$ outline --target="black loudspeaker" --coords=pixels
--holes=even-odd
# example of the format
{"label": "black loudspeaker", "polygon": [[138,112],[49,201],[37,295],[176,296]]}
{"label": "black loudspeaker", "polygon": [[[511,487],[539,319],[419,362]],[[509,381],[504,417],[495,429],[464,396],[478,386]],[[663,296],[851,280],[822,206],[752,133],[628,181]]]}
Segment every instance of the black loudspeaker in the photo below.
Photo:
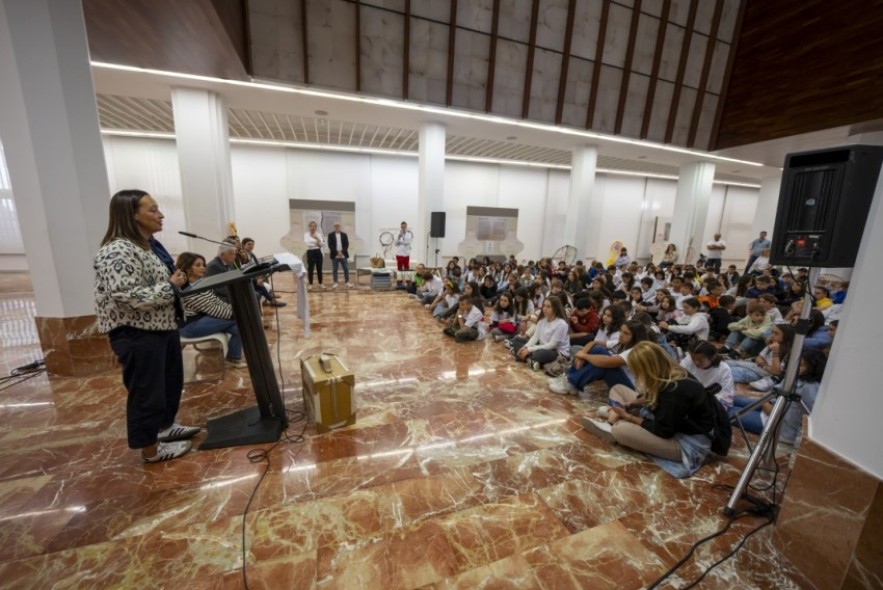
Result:
{"label": "black loudspeaker", "polygon": [[813,267],[850,267],[854,266],[870,206],[874,195],[883,160],[883,147],[877,146],[854,145],[788,155],[785,162],[771,249],[770,260],[771,264]]}
{"label": "black loudspeaker", "polygon": [[430,237],[437,238],[441,238],[445,237],[446,216],[446,212],[431,212],[431,218]]}

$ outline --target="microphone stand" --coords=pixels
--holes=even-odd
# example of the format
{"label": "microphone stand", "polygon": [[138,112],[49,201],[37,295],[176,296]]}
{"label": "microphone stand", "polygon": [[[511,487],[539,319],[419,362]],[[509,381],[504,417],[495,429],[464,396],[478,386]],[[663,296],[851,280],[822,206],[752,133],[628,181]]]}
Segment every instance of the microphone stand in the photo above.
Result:
{"label": "microphone stand", "polygon": [[179,234],[190,238],[198,239],[212,243],[220,245],[229,246],[235,248],[235,244],[227,242],[218,241],[210,239],[188,232],[182,231],[178,231]]}

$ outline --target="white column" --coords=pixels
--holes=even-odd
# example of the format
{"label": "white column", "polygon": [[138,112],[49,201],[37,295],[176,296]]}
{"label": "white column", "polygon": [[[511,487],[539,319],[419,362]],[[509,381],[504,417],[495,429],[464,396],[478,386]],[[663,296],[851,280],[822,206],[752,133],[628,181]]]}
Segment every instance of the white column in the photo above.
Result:
{"label": "white column", "polygon": [[[445,211],[444,199],[445,148],[446,130],[441,123],[427,123],[421,127],[419,134],[418,178],[418,219],[413,222],[407,220],[413,227],[414,241],[412,250],[422,262],[429,264],[436,263],[434,239],[429,238],[430,222],[430,212]],[[440,250],[444,239],[440,238],[438,242]]]}
{"label": "white column", "polygon": [[[767,239],[772,240],[781,187],[782,174],[780,173],[772,177],[763,179],[761,183],[751,235],[751,240],[756,239],[761,231],[767,231]],[[750,254],[747,250],[738,254],[744,264]],[[738,257],[735,251],[731,257]]]}
{"label": "white column", "polygon": [[715,164],[708,162],[696,162],[682,166],[680,170],[670,236],[670,242],[674,243],[681,255],[680,260],[685,263],[695,263],[703,247],[702,240],[704,233],[715,170]]}
{"label": "white column", "polygon": [[[220,240],[228,235],[228,223],[235,220],[231,164],[226,110],[222,97],[211,91],[189,88],[172,88],[172,99],[181,182],[187,231],[211,239]],[[218,247],[203,241],[190,239],[189,248],[194,251],[213,256]]]}
{"label": "white column", "polygon": [[89,62],[82,3],[45,0],[0,0],[0,127],[27,260],[34,289],[38,317],[69,318],[94,315],[92,260],[107,226],[109,190]]}
{"label": "white column", "polygon": [[597,146],[581,146],[573,149],[571,168],[568,202],[563,243],[577,248],[577,258],[589,261],[599,256],[598,241],[600,233],[602,200],[600,195],[594,190],[598,151]]}

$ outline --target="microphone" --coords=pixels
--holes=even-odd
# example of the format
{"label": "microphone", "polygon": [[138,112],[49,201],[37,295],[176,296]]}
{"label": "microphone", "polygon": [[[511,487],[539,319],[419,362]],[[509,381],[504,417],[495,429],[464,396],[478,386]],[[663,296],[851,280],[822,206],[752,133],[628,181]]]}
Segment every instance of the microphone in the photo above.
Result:
{"label": "microphone", "polygon": [[178,231],[178,233],[187,237],[203,240],[209,242],[220,245],[229,246],[235,248],[235,244],[213,240],[200,236],[190,232],[182,231]]}

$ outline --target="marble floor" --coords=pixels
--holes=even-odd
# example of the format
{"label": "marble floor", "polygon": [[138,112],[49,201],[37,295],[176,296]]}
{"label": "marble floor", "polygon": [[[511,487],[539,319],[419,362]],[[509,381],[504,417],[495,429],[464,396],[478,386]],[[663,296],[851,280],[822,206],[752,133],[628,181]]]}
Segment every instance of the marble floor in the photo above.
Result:
{"label": "marble floor", "polygon": [[[270,453],[270,465],[245,518],[248,585],[252,588],[436,588],[628,589],[645,587],[674,564],[694,541],[722,527],[728,492],[712,486],[736,482],[748,451],[739,439],[729,458],[705,466],[690,480],[675,480],[642,455],[603,442],[579,428],[579,418],[599,405],[601,400],[558,396],[547,391],[545,376],[514,363],[501,344],[488,341],[456,345],[416,302],[397,292],[359,292],[311,292],[312,336],[306,340],[295,316],[292,292],[268,335],[275,358],[278,343],[287,407],[302,410],[299,357],[322,351],[336,352],[355,373],[358,412],[355,426],[320,435],[306,424],[304,442],[278,444]],[[242,515],[267,463],[251,463],[245,447],[193,452],[178,461],[147,466],[125,444],[125,393],[118,371],[87,378],[52,378],[42,375],[0,391],[0,588],[242,588]],[[795,572],[769,545],[769,526],[750,539],[745,548],[706,577],[699,588],[801,588]],[[41,357],[33,323],[34,303],[27,276],[0,274],[0,372]],[[185,388],[179,421],[198,424],[254,403],[246,371],[229,369],[221,382],[190,384]],[[700,549],[693,560],[661,588],[684,587],[763,520],[749,516],[736,522],[730,532]],[[293,292],[292,277],[278,276],[277,290]],[[301,433],[303,421],[290,425],[289,434]],[[188,365],[207,361],[188,354]]]}

